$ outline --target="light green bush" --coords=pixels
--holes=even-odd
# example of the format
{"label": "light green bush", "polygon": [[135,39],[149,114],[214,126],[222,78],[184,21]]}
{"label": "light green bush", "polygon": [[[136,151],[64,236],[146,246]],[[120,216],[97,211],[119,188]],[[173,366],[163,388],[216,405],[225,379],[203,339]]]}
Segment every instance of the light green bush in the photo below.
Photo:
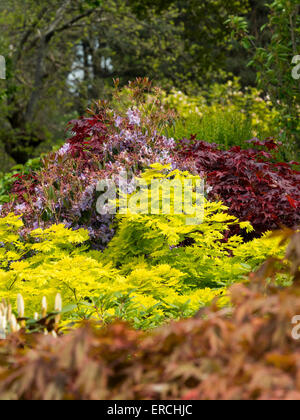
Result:
{"label": "light green bush", "polygon": [[[242,229],[251,230],[249,222],[240,223],[237,219],[227,214],[227,209],[222,203],[205,201],[205,215],[202,225],[186,225],[187,215],[126,214],[117,216],[117,234],[104,252],[89,250],[89,233],[82,229],[75,232],[59,224],[45,230],[37,229],[26,236],[20,234],[23,224],[19,217],[11,214],[5,218],[0,218],[0,297],[15,303],[18,293],[22,294],[29,312],[39,311],[41,297],[46,296],[50,306],[53,307],[56,294],[60,293],[65,305],[71,305],[64,322],[75,321],[93,317],[106,323],[116,317],[130,321],[138,328],[152,328],[169,320],[191,316],[202,307],[208,305],[215,297],[219,297],[219,306],[229,304],[225,289],[233,283],[243,281],[246,275],[269,255],[281,255],[281,250],[276,241],[264,237],[245,244],[240,236],[234,236],[224,243],[224,234],[231,226],[239,224]],[[184,179],[192,177],[186,172],[172,171],[167,167],[155,164],[141,176],[147,184],[154,179]]]}
{"label": "light green bush", "polygon": [[196,135],[197,139],[216,143],[226,148],[237,145],[244,147],[248,147],[246,141],[254,137],[264,138],[279,135],[279,130],[276,124],[277,112],[268,98],[263,99],[260,91],[255,88],[246,88],[243,92],[237,78],[223,85],[217,84],[211,86],[197,97],[189,97],[181,92],[174,91],[169,95],[164,98],[165,103],[178,111],[179,118],[176,124],[168,133],[176,139],[188,138],[192,135]]}

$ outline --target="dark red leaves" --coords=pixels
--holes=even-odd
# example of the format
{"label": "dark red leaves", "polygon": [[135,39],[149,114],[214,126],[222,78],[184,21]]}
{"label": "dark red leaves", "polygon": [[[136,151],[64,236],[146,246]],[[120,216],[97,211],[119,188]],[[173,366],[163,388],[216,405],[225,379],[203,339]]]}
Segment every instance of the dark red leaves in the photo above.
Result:
{"label": "dark red leaves", "polygon": [[261,141],[257,138],[254,138],[246,142],[251,144],[254,146],[265,148],[270,151],[278,150],[279,146],[280,146],[283,144],[279,142],[274,142],[276,141],[272,138],[269,138],[263,141]]}
{"label": "dark red leaves", "polygon": [[95,157],[101,160],[103,157],[103,145],[106,141],[110,126],[112,123],[103,109],[102,112],[96,113],[90,117],[82,117],[79,119],[70,121],[67,128],[72,132],[72,136],[69,140],[70,148],[70,153],[73,158],[78,158],[83,160],[87,160],[89,156],[93,155]]}
{"label": "dark red leaves", "polygon": [[287,198],[292,208],[296,209],[297,207],[297,201],[293,199],[293,198],[288,195],[287,194]]}
{"label": "dark red leaves", "polygon": [[24,175],[18,174],[12,176],[16,179],[11,189],[11,194],[16,195],[17,201],[17,202],[21,202],[24,201],[24,197],[33,195],[35,192],[35,188],[37,184],[37,179],[35,175],[31,174]]}
{"label": "dark red leaves", "polygon": [[[258,235],[268,230],[273,230],[283,225],[290,227],[298,226],[300,222],[300,172],[294,168],[300,164],[296,162],[284,163],[277,163],[271,153],[256,149],[242,150],[239,146],[226,151],[221,150],[215,145],[192,139],[188,142],[185,138],[181,143],[177,156],[178,163],[181,169],[188,169],[205,176],[207,184],[213,189],[209,194],[209,200],[220,199],[230,208],[231,213],[243,221],[249,220],[253,225]],[[263,142],[256,139],[249,141],[256,147],[264,147],[269,151],[277,151],[279,145],[271,138]]]}

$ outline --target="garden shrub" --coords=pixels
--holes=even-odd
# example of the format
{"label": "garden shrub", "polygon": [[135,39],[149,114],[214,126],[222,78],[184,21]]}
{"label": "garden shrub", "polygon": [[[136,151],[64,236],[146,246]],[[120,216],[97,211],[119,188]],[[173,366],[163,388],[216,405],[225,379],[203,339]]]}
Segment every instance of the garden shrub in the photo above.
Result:
{"label": "garden shrub", "polygon": [[[163,263],[175,268],[184,274],[184,283],[193,288],[214,287],[227,287],[233,283],[243,279],[246,274],[264,261],[267,256],[278,254],[278,243],[270,241],[265,237],[258,241],[243,244],[243,237],[235,235],[225,240],[226,232],[235,227],[249,234],[253,229],[249,222],[241,222],[233,216],[227,213],[227,207],[220,202],[210,202],[204,198],[204,217],[202,222],[197,225],[188,225],[189,215],[181,214],[162,215],[148,214],[133,214],[117,215],[118,224],[117,233],[108,246],[104,253],[107,262],[112,262],[114,266],[126,274],[140,264],[152,266]],[[186,179],[191,179],[191,175],[187,172],[173,171],[170,167],[157,164],[144,172],[140,177],[149,185],[155,178],[161,181],[178,179],[182,182]],[[148,190],[139,195],[141,201],[148,209]]]}
{"label": "garden shrub", "polygon": [[[117,91],[115,98],[111,103],[101,102],[88,111],[89,116],[70,122],[71,137],[61,149],[43,158],[39,168],[19,173],[10,187],[5,180],[5,201],[10,194],[10,200],[0,207],[0,213],[5,216],[11,212],[23,215],[24,230],[29,231],[40,227],[45,229],[54,224],[64,224],[72,229],[87,228],[94,247],[98,249],[104,249],[115,234],[112,227],[113,217],[98,214],[95,206],[98,196],[96,189],[98,181],[109,178],[118,180],[121,173],[125,171],[133,175],[139,175],[144,169],[157,162],[164,164],[172,164],[173,168],[186,169],[195,174],[205,175],[209,192],[208,199],[215,201],[221,200],[240,221],[250,221],[259,236],[264,231],[275,229],[282,225],[293,226],[299,223],[298,203],[299,199],[299,173],[292,164],[278,162],[278,157],[262,151],[251,150],[245,151],[233,147],[228,151],[222,151],[212,144],[189,142],[180,142],[179,151],[173,138],[167,138],[163,134],[168,122],[172,120],[173,114],[163,107],[160,92],[152,88],[150,82],[146,79],[137,81],[121,92]],[[268,140],[265,144],[272,149],[276,148],[275,143]],[[212,104],[217,99],[212,95]]]}
{"label": "garden shrub", "polygon": [[[162,134],[175,114],[162,107],[160,94],[147,79],[139,79],[121,92],[117,92],[111,104],[100,102],[83,117],[70,123],[71,136],[59,150],[43,158],[36,167],[30,166],[3,179],[0,186],[0,259],[0,298],[5,300],[0,306],[0,399],[194,399],[225,399],[300,398],[299,379],[300,353],[296,341],[291,338],[291,318],[299,309],[299,233],[287,228],[279,234],[267,232],[282,226],[297,227],[300,219],[300,173],[295,162],[281,163],[274,154],[279,148],[273,138],[261,143],[258,139],[251,140],[248,151],[236,146],[227,151],[193,137],[178,143]],[[117,181],[124,170],[136,181],[128,200],[138,198],[140,210],[149,210],[148,192],[139,185],[149,186],[153,181],[206,181],[203,221],[189,225],[190,214],[174,212],[175,200],[183,201],[182,193],[171,198],[171,212],[164,214],[128,211],[114,216],[97,214],[96,203],[99,197],[96,187],[99,180],[110,178]],[[238,141],[241,132],[233,138],[227,120],[228,132],[218,134],[225,146]],[[227,104],[214,103],[213,90],[206,106],[219,111]],[[7,314],[15,326],[5,341]],[[245,98],[232,94],[232,111]],[[195,188],[190,191],[192,197],[191,211],[198,206]],[[20,307],[20,295],[24,296],[27,312],[32,318],[24,318],[23,300]],[[54,312],[49,314],[45,308],[45,298]],[[146,333],[136,330],[151,330],[162,325],[160,330]],[[291,238],[286,255],[284,251],[286,241]],[[162,206],[164,197],[159,197],[157,205]],[[118,201],[123,200],[122,191],[118,191]],[[41,298],[44,306],[39,316]]]}
{"label": "garden shrub", "polygon": [[175,268],[163,263],[150,267],[140,264],[127,277],[109,264],[102,262],[102,253],[95,251],[89,252],[85,243],[89,238],[88,232],[84,230],[73,231],[61,225],[53,225],[50,229],[32,231],[26,241],[18,235],[18,230],[22,228],[22,221],[16,216],[10,215],[6,218],[0,219],[0,279],[0,288],[1,298],[15,302],[19,293],[24,296],[26,305],[32,314],[40,309],[41,296],[46,296],[50,306],[54,305],[55,296],[59,291],[65,305],[75,305],[69,319],[78,320],[94,316],[104,322],[119,317],[134,323],[136,327],[151,328],[169,319],[190,316],[202,306],[211,302],[215,297],[224,293],[224,289],[212,290],[208,288],[201,290],[194,290],[185,288],[181,278],[185,275]]}
{"label": "garden shrub", "polygon": [[[221,296],[220,305],[228,304],[228,300],[225,296],[226,288],[234,282],[240,281],[268,255],[278,256],[282,253],[277,241],[271,241],[266,237],[261,239],[261,247],[257,241],[244,245],[241,237],[235,236],[223,243],[224,231],[233,225],[238,225],[242,228],[251,230],[249,223],[239,223],[237,219],[226,213],[226,207],[219,203],[206,202],[205,220],[201,225],[186,225],[186,215],[118,215],[117,234],[104,253],[90,249],[89,244],[90,238],[87,230],[81,229],[74,231],[61,224],[52,226],[46,230],[38,229],[21,235],[23,224],[19,217],[12,214],[0,220],[0,285],[1,298],[15,300],[18,294],[23,294],[27,306],[33,313],[39,309],[41,296],[46,296],[50,305],[54,305],[54,299],[57,293],[61,294],[65,305],[75,305],[68,319],[76,321],[80,319],[93,318],[108,322],[117,317],[130,321],[138,328],[152,328],[168,320],[191,316],[202,306],[206,306],[217,296]],[[155,165],[142,176],[149,181],[156,177],[189,177],[188,173],[173,171],[162,165]]]}
{"label": "garden shrub", "polygon": [[[23,180],[27,180],[29,175],[40,168],[40,158],[36,159],[32,159],[28,161],[25,165],[17,165],[11,168],[11,171],[3,174],[0,171],[0,206],[12,200],[14,194],[19,195],[17,194],[22,193],[18,189]],[[15,187],[15,190],[12,188]]]}
{"label": "garden shrub", "polygon": [[254,137],[264,138],[272,136],[277,136],[280,134],[275,122],[278,114],[269,98],[263,98],[262,92],[252,87],[247,88],[243,91],[238,79],[236,78],[224,84],[215,84],[204,90],[198,96],[190,97],[181,92],[174,91],[165,97],[164,101],[178,112],[180,117],[173,129],[169,129],[169,134],[177,140],[194,135],[199,139],[207,142],[219,144],[221,148],[228,148],[234,146],[240,146],[243,148],[248,148],[246,141]]}
{"label": "garden shrub", "polygon": [[211,107],[205,111],[202,117],[200,117],[196,114],[192,114],[185,119],[177,121],[174,132],[170,131],[170,134],[177,140],[194,135],[199,139],[206,141],[210,143],[215,143],[219,144],[221,148],[227,149],[233,146],[240,146],[243,148],[247,148],[246,140],[253,138],[254,134],[254,130],[252,129],[251,120],[248,118],[242,119],[240,111],[227,108],[223,109],[218,107]]}
{"label": "garden shrub", "polygon": [[257,139],[251,139],[252,149],[243,150],[239,147],[234,147],[227,151],[220,150],[217,145],[198,141],[193,138],[189,140],[183,140],[180,145],[178,153],[178,164],[182,169],[187,169],[196,174],[200,174],[206,178],[207,185],[210,190],[208,197],[211,200],[220,199],[229,209],[229,213],[235,216],[241,221],[250,221],[255,230],[255,236],[270,230],[274,230],[283,226],[292,227],[298,227],[300,220],[300,178],[299,163],[295,162],[286,163],[278,162],[275,155],[279,146],[272,138],[262,142]]}
{"label": "garden shrub", "polygon": [[[291,287],[283,289],[266,284],[266,270],[259,270],[258,275],[251,275],[249,284],[231,286],[230,295],[234,306],[230,309],[220,310],[215,306],[202,310],[194,318],[174,323],[148,334],[134,330],[122,323],[115,323],[103,328],[96,324],[83,324],[80,329],[59,338],[39,334],[29,335],[20,332],[9,336],[7,340],[0,342],[0,399],[23,400],[106,400],[140,400],[145,399],[170,400],[261,400],[265,399],[288,400],[300,400],[299,374],[300,358],[299,342],[292,333],[296,326],[292,322],[294,315],[300,313],[300,299],[299,280]],[[300,251],[292,253],[293,243],[299,243],[299,237],[293,236],[288,256],[299,278]]]}

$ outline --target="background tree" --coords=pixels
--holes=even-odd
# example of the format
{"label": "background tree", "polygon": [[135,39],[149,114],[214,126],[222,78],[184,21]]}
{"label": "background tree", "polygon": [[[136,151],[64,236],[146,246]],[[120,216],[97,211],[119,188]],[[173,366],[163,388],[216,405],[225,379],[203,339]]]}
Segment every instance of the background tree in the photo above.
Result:
{"label": "background tree", "polygon": [[288,153],[286,157],[291,158],[295,157],[295,149],[299,155],[300,147],[300,81],[292,77],[293,59],[299,52],[300,44],[300,6],[298,0],[276,0],[268,5],[269,11],[268,20],[260,29],[262,34],[267,33],[270,41],[264,44],[260,42],[251,31],[247,21],[242,16],[233,16],[228,21],[233,29],[237,38],[242,40],[243,45],[251,57],[251,60],[248,65],[254,68],[257,73],[257,85],[269,95],[274,105],[279,111],[278,125],[282,128],[281,140],[285,143]]}
{"label": "background tree", "polygon": [[268,26],[262,34],[260,27],[268,21],[269,9],[265,0],[145,0],[79,0],[75,2],[70,0],[37,1],[31,0],[6,0],[0,4],[0,25],[1,29],[0,52],[7,59],[7,81],[0,81],[0,90],[5,88],[0,105],[0,149],[2,144],[5,149],[5,154],[18,163],[25,163],[29,157],[38,155],[63,139],[66,122],[82,113],[92,100],[110,96],[112,89],[112,79],[118,77],[123,85],[139,76],[147,76],[167,90],[174,88],[195,95],[212,83],[227,80],[230,74],[241,77],[242,86],[255,84],[256,69],[247,67],[251,54],[242,47],[241,42],[231,39],[231,29],[225,22],[231,15],[242,16],[249,22],[250,33],[254,35],[258,46],[265,47],[270,43],[272,32]]}
{"label": "background tree", "polygon": [[99,12],[98,2],[80,0],[75,2],[68,0],[60,1],[56,0],[49,2],[44,1],[38,2],[32,0],[18,1],[8,0],[1,4],[1,13],[0,22],[2,35],[1,40],[1,50],[7,58],[6,100],[1,104],[1,112],[2,126],[0,133],[6,152],[19,163],[24,163],[32,155],[35,148],[47,140],[48,133],[50,128],[47,122],[49,115],[56,110],[50,108],[52,103],[65,105],[66,81],[72,60],[72,50],[81,35],[80,31],[85,25],[88,17]]}
{"label": "background tree", "polygon": [[77,50],[76,64],[74,70],[76,89],[80,93],[81,103],[86,107],[86,99],[93,99],[107,95],[111,92],[112,78],[119,78],[123,86],[130,80],[145,75],[167,90],[177,87],[181,89],[187,89],[195,84],[195,78],[192,73],[193,69],[190,55],[186,48],[184,40],[184,25],[177,22],[179,11],[176,7],[172,7],[157,15],[152,7],[147,17],[137,17],[125,0],[107,0],[103,9],[103,20],[100,26],[95,18],[87,28]]}
{"label": "background tree", "polygon": [[232,2],[217,0],[201,3],[192,0],[166,3],[163,11],[159,12],[156,5],[147,4],[147,13],[140,13],[137,6],[144,7],[143,1],[133,3],[129,0],[87,1],[55,0],[50,3],[44,0],[37,3],[32,0],[6,0],[1,6],[0,22],[2,34],[0,45],[1,53],[7,57],[8,73],[6,84],[6,99],[2,102],[0,138],[5,147],[5,152],[18,163],[25,163],[29,157],[39,153],[63,135],[63,127],[72,112],[82,113],[91,100],[110,94],[113,77],[119,77],[124,84],[138,76],[148,76],[167,89],[174,87],[187,91],[197,92],[198,86],[218,79],[224,70],[223,65],[229,32],[223,22],[227,14],[245,10],[246,0]]}

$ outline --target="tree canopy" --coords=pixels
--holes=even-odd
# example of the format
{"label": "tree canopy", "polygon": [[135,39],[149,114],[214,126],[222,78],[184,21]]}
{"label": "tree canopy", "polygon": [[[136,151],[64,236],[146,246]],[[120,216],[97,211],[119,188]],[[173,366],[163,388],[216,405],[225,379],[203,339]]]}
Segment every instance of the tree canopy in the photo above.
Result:
{"label": "tree canopy", "polygon": [[158,0],[79,0],[75,2],[70,0],[37,1],[31,0],[6,0],[0,4],[0,25],[1,29],[0,54],[6,57],[7,79],[0,82],[0,144],[4,145],[6,154],[16,162],[21,163],[49,148],[51,144],[63,140],[65,123],[72,117],[82,113],[91,101],[110,96],[113,78],[119,77],[122,85],[139,76],[147,76],[167,90],[175,87],[187,93],[197,94],[199,88],[227,78],[229,73],[240,77],[243,85],[255,84],[255,70],[246,67],[250,56],[231,36],[231,30],[226,21],[231,15],[243,15],[249,20],[251,33],[261,42],[260,26],[267,18],[268,10],[263,0]]}

